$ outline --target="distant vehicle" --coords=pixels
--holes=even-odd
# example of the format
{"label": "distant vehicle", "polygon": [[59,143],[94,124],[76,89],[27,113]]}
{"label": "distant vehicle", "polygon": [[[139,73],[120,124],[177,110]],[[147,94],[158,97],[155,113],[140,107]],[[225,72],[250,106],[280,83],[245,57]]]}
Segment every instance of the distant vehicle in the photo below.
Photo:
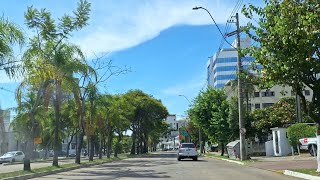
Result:
{"label": "distant vehicle", "polygon": [[198,153],[196,147],[193,143],[181,143],[179,147],[178,153],[177,156],[177,160],[180,161],[182,159],[187,158],[191,158],[195,161],[199,160],[198,159]]}
{"label": "distant vehicle", "polygon": [[304,150],[308,150],[311,156],[316,156],[317,154],[317,138],[315,137],[313,138],[305,138],[299,139],[300,145],[300,149]]}
{"label": "distant vehicle", "polygon": [[71,157],[76,157],[76,149],[69,149],[69,153],[68,156]]}
{"label": "distant vehicle", "polygon": [[25,154],[21,151],[11,151],[13,152],[8,152],[1,156],[0,157],[0,163],[8,162],[23,161],[24,157],[25,159]]}

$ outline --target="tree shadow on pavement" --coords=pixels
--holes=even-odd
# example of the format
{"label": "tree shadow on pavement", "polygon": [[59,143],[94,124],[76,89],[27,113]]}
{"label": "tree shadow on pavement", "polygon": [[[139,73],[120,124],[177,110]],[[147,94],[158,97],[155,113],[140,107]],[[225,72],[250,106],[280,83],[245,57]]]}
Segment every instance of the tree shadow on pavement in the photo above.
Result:
{"label": "tree shadow on pavement", "polygon": [[169,153],[155,154],[144,154],[140,157],[138,158],[175,158],[177,157],[177,153],[171,152],[173,153]]}

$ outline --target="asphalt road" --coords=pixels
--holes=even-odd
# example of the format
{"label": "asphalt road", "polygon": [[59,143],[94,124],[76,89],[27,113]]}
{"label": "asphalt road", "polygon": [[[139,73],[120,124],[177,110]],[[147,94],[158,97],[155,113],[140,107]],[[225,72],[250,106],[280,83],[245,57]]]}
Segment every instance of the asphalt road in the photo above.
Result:
{"label": "asphalt road", "polygon": [[144,157],[128,159],[111,163],[95,166],[88,168],[84,168],[52,175],[36,178],[35,179],[43,180],[54,179],[117,179],[121,180],[144,179],[144,180],[151,179],[174,179],[189,180],[223,179],[230,180],[228,179],[245,180],[249,179],[252,180],[282,180],[295,179],[295,178],[283,175],[279,173],[264,170],[248,166],[244,166],[207,157],[200,157],[198,161],[187,160],[177,161],[175,153],[170,152],[148,155]]}

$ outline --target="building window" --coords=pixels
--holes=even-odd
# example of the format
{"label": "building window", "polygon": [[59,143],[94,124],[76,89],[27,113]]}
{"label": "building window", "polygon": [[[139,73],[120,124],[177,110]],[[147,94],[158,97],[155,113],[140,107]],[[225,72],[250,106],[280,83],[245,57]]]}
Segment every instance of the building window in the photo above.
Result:
{"label": "building window", "polygon": [[306,90],[304,91],[306,96],[309,96],[310,94],[310,90]]}
{"label": "building window", "polygon": [[264,108],[272,106],[274,103],[262,103],[262,108]]}
{"label": "building window", "polygon": [[266,97],[275,96],[275,92],[273,91],[265,91],[267,92],[262,92],[261,95],[262,97]]}
{"label": "building window", "polygon": [[254,92],[254,96],[256,97],[260,97],[260,92]]}
{"label": "building window", "polygon": [[260,109],[260,103],[256,104],[255,105],[255,109]]}

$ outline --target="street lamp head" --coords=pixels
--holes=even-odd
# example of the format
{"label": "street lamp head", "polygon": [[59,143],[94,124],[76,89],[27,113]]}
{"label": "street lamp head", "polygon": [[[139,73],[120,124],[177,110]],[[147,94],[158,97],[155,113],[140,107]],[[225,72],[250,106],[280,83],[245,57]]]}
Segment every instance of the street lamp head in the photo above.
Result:
{"label": "street lamp head", "polygon": [[192,8],[192,10],[197,10],[203,7],[199,7],[195,6],[197,7]]}

